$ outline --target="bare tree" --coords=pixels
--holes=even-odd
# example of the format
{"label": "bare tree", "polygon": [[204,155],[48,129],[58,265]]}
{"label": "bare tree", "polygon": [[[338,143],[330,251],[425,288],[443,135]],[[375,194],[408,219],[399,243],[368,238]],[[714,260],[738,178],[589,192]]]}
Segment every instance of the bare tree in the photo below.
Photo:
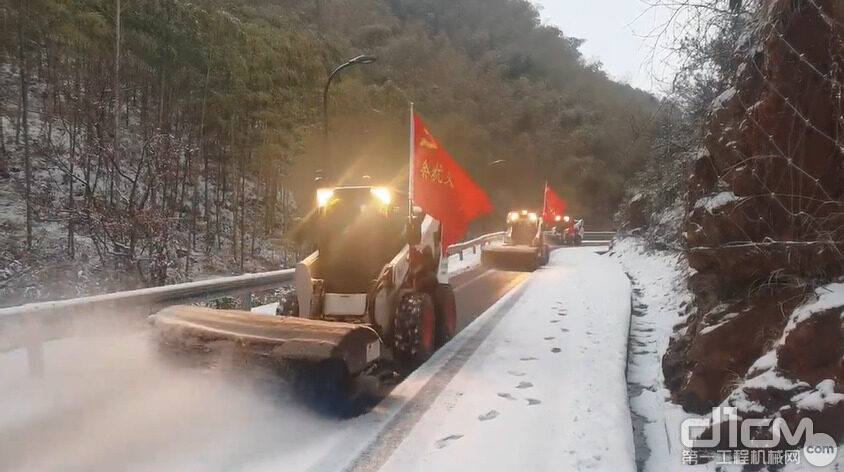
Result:
{"label": "bare tree", "polygon": [[110,193],[109,198],[113,205],[114,191],[114,176],[116,169],[119,165],[120,154],[119,149],[120,119],[120,54],[121,32],[121,0],[116,0],[115,27],[115,48],[114,71],[113,83],[114,105],[114,119],[113,142],[112,164],[113,168],[110,183]]}
{"label": "bare tree", "polygon": [[27,14],[27,8],[28,0],[19,0],[18,36],[18,41],[21,111],[21,126],[23,134],[23,147],[25,174],[26,237],[26,247],[27,251],[31,251],[32,247],[32,222],[33,216],[31,191],[32,175],[29,144],[30,138],[29,134],[28,99],[28,76],[26,48],[26,38],[24,34],[24,25]]}

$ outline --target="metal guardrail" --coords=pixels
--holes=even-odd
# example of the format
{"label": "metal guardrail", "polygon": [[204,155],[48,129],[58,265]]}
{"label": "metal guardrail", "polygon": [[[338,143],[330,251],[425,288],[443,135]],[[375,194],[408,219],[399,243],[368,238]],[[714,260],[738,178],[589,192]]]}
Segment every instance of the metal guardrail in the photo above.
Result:
{"label": "metal guardrail", "polygon": [[591,232],[584,232],[584,241],[607,241],[612,240],[616,233],[613,231],[595,231]]}
{"label": "metal guardrail", "polygon": [[450,256],[458,253],[460,261],[464,260],[464,250],[471,248],[475,255],[477,252],[478,248],[488,244],[495,240],[502,238],[505,234],[505,232],[500,232],[487,234],[466,242],[459,243],[449,246],[447,253]]}
{"label": "metal guardrail", "polygon": [[[40,374],[44,371],[43,342],[69,336],[74,333],[81,322],[94,319],[105,324],[126,321],[127,317],[136,320],[171,305],[211,300],[227,296],[242,296],[242,308],[250,309],[252,293],[275,289],[294,280],[294,269],[228,277],[72,299],[28,304],[14,307],[0,309],[0,353],[20,348],[26,348],[31,373]],[[447,254],[459,254],[462,261],[465,249],[480,247],[505,234],[501,232],[487,235],[449,247]]]}
{"label": "metal guardrail", "polygon": [[[95,319],[104,323],[115,323],[116,318],[124,322],[129,317],[136,320],[171,305],[211,300],[227,296],[242,296],[243,308],[250,309],[252,293],[275,289],[294,280],[294,268],[277,271],[228,277],[72,299],[28,304],[14,307],[0,309],[0,353],[26,347],[30,370],[37,375],[43,372],[43,342],[71,335],[82,321]],[[463,260],[464,252],[471,248],[474,254],[481,247],[503,237],[506,232],[498,232],[481,236],[472,240],[450,246],[447,251],[448,256],[456,254]],[[614,232],[600,233],[586,233],[585,240],[592,240],[589,235],[596,235],[594,239],[611,239]]]}
{"label": "metal guardrail", "polygon": [[278,271],[221,278],[157,287],[58,301],[36,303],[0,309],[0,352],[26,347],[31,372],[38,374],[43,372],[43,342],[68,336],[74,332],[76,327],[84,320],[94,320],[114,323],[116,317],[124,321],[126,316],[137,318],[154,313],[169,305],[210,300],[226,296],[243,295],[245,300],[251,298],[251,293],[274,289],[294,279],[294,269],[287,269]]}

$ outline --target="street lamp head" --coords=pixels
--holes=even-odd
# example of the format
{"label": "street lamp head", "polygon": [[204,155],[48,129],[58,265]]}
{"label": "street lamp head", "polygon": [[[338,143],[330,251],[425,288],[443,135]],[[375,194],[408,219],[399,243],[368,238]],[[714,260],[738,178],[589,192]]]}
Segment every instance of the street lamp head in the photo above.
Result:
{"label": "street lamp head", "polygon": [[336,67],[329,75],[323,90],[323,123],[326,146],[326,154],[330,155],[329,143],[328,106],[328,98],[329,88],[335,76],[342,70],[348,67],[356,65],[364,65],[373,63],[377,60],[375,56],[366,54],[361,54]]}
{"label": "street lamp head", "polygon": [[370,64],[376,62],[377,58],[373,55],[364,54],[356,57],[350,60],[348,64],[364,64],[362,65]]}

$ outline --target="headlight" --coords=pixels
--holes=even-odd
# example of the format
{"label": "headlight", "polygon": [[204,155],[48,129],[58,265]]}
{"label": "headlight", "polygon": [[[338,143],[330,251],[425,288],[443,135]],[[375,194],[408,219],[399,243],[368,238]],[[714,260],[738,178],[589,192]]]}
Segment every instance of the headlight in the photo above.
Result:
{"label": "headlight", "polygon": [[519,219],[519,215],[518,212],[510,212],[508,215],[508,219],[509,221],[514,222],[518,220]]}
{"label": "headlight", "polygon": [[570,217],[568,216],[564,216],[563,219],[565,223],[566,221],[566,223],[570,222]]}
{"label": "headlight", "polygon": [[534,222],[538,220],[538,215],[535,213],[530,213],[529,216],[529,220],[532,222]]}
{"label": "headlight", "polygon": [[561,217],[560,215],[556,215],[555,217],[555,221],[557,222],[561,221]]}
{"label": "headlight", "polygon": [[528,211],[526,210],[522,210],[522,215],[527,215],[528,213]]}
{"label": "headlight", "polygon": [[332,189],[327,189],[323,188],[317,190],[317,202],[319,207],[325,207],[331,199],[333,197],[334,193]]}
{"label": "headlight", "polygon": [[389,189],[381,187],[376,187],[371,189],[371,194],[376,197],[377,197],[379,201],[385,205],[389,205],[391,202],[391,194]]}

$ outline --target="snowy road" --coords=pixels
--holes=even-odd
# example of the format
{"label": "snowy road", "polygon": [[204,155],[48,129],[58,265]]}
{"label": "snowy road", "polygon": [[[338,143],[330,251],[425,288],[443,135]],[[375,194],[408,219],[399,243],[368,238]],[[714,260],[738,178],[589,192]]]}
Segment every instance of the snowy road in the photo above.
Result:
{"label": "snowy road", "polygon": [[[617,264],[585,248],[556,250],[549,267],[538,271],[520,290],[504,299],[501,305],[486,313],[472,326],[481,337],[468,339],[455,358],[446,362],[432,380],[435,384],[439,376],[452,377],[428,405],[423,394],[418,406],[427,410],[411,425],[390,429],[357,468],[361,470],[403,471],[443,471],[582,470],[635,471],[632,436],[625,381],[626,342],[630,311],[630,283]],[[449,366],[456,357],[458,366]]]}
{"label": "snowy road", "polygon": [[28,378],[20,351],[0,357],[0,470],[254,471],[417,470],[564,470],[568,469],[633,470],[632,449],[623,373],[630,286],[617,264],[584,248],[556,251],[550,267],[528,275],[476,269],[454,278],[462,324],[469,326],[369,414],[346,422],[322,418],[286,399],[270,381],[257,374],[232,380],[217,373],[165,369],[155,360],[142,333],[62,340],[47,347],[48,375],[40,381]]}
{"label": "snowy road", "polygon": [[[181,471],[228,470],[237,469],[304,470],[341,439],[349,423],[320,417],[286,398],[286,392],[260,372],[236,380],[210,372],[165,369],[150,348],[145,332],[98,334],[92,328],[92,335],[49,342],[45,346],[46,376],[37,380],[28,375],[25,351],[20,350],[0,355],[0,454],[0,471],[177,470]],[[473,269],[468,265],[454,279],[462,329],[503,295],[526,278],[527,274]]]}

